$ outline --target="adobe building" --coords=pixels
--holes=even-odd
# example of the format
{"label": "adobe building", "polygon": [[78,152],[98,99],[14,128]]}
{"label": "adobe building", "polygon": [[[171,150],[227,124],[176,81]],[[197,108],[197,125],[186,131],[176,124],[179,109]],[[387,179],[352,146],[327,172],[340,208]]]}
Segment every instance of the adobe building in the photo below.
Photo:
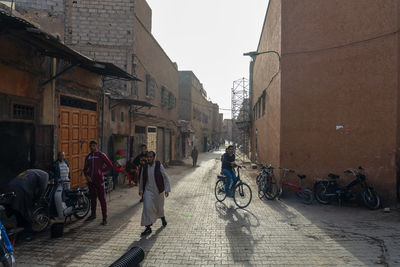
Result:
{"label": "adobe building", "polygon": [[30,168],[39,168],[47,170],[59,151],[64,151],[70,166],[72,187],[83,186],[87,183],[81,172],[85,158],[89,152],[89,140],[102,140],[104,125],[104,118],[102,81],[106,78],[131,80],[136,79],[113,64],[93,60],[64,45],[58,38],[42,30],[37,26],[26,20],[14,11],[13,16],[4,6],[0,6],[0,25],[2,32],[0,39],[0,169],[2,175],[0,182],[0,188],[21,171]]}
{"label": "adobe building", "polygon": [[204,152],[208,151],[208,143],[212,141],[214,131],[213,122],[216,127],[216,118],[213,120],[213,113],[216,115],[218,107],[211,102],[207,100],[207,94],[199,80],[192,71],[179,71],[179,97],[178,101],[179,105],[178,109],[179,111],[179,120],[190,121],[193,133],[190,137],[188,148],[185,150],[190,151],[195,145],[200,152]]}
{"label": "adobe building", "polygon": [[252,110],[253,114],[252,141],[252,158],[258,162],[294,169],[307,175],[309,185],[313,177],[326,177],[328,173],[336,173],[342,175],[341,184],[348,182],[352,178],[343,174],[343,170],[360,166],[366,168],[367,182],[374,187],[386,203],[396,200],[399,193],[399,147],[400,135],[399,96],[399,43],[398,26],[400,2],[395,0],[379,1],[372,0],[356,1],[312,0],[304,1],[270,0],[258,46],[257,52],[275,51],[279,53],[280,59],[273,53],[260,54],[254,58],[252,81]]}

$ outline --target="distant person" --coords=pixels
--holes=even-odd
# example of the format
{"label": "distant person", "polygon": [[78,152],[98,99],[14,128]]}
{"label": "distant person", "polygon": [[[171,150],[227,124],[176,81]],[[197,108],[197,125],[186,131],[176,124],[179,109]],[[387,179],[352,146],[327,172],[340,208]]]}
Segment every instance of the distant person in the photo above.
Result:
{"label": "distant person", "polygon": [[66,189],[70,189],[70,171],[68,162],[65,158],[65,153],[61,151],[58,154],[57,160],[54,162],[52,167],[53,177],[56,182],[64,182],[63,184],[63,188]]}
{"label": "distant person", "polygon": [[195,147],[197,146],[194,146],[192,152],[191,151],[192,162],[192,166],[195,167],[197,166],[198,152],[197,148]]}
{"label": "distant person", "polygon": [[227,152],[223,155],[222,164],[222,170],[223,174],[227,177],[227,180],[225,186],[225,191],[227,196],[232,197],[233,195],[231,191],[231,183],[235,183],[237,179],[236,175],[235,174],[234,168],[236,165],[235,160],[234,147],[230,144],[227,148]]}
{"label": "distant person", "polygon": [[[134,163],[138,168],[139,166],[139,170],[138,177],[140,177],[143,167],[144,166],[147,164],[147,151],[148,153],[147,145],[143,144],[141,146],[141,153],[135,157],[137,158],[134,159]],[[143,196],[140,200],[140,202],[143,202]]]}
{"label": "distant person", "polygon": [[138,168],[134,162],[134,158],[132,156],[126,164],[126,166],[125,170],[128,176],[129,181],[129,185],[133,185],[137,186],[138,182],[137,176],[137,172]]}
{"label": "distant person", "polygon": [[105,195],[104,172],[109,171],[113,168],[113,165],[107,156],[102,152],[98,150],[98,145],[96,141],[90,141],[90,152],[85,161],[84,170],[84,174],[86,178],[88,184],[91,203],[91,215],[85,221],[91,221],[96,219],[96,213],[97,197],[99,200],[101,205],[102,215],[103,216],[102,225],[107,225],[107,207]]}
{"label": "distant person", "polygon": [[23,239],[27,241],[31,241],[33,232],[32,226],[33,224],[33,212],[34,204],[38,202],[45,191],[47,187],[48,183],[49,175],[44,171],[37,169],[28,169],[20,174],[9,182],[7,186],[7,192],[14,192],[16,196],[10,205],[11,211],[16,217],[19,226],[24,228]]}
{"label": "distant person", "polygon": [[146,227],[145,231],[140,236],[146,236],[152,232],[151,227],[154,222],[159,218],[161,218],[163,227],[167,227],[167,222],[165,218],[164,209],[164,196],[169,197],[170,187],[169,178],[161,162],[155,159],[156,154],[152,151],[148,152],[147,163],[143,167],[140,178],[139,194],[144,200],[141,222],[141,225]]}

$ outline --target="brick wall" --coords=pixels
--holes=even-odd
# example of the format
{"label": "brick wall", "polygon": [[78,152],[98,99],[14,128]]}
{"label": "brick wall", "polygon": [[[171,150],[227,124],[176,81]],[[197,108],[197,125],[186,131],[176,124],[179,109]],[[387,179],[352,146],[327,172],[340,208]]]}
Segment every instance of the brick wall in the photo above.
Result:
{"label": "brick wall", "polygon": [[19,0],[15,1],[15,6],[17,10],[19,9],[23,10],[24,9],[33,9],[51,11],[49,12],[63,13],[64,11],[64,4],[65,0]]}

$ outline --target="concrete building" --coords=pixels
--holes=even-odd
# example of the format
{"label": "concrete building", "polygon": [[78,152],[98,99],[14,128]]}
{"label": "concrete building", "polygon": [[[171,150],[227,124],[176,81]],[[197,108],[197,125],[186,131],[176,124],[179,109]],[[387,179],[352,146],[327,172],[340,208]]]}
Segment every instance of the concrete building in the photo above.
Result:
{"label": "concrete building", "polygon": [[106,122],[108,126],[105,130],[102,149],[113,158],[121,158],[121,154],[125,155],[119,163],[124,163],[128,156],[132,156],[138,153],[141,144],[146,143],[150,149],[156,151],[158,158],[165,163],[180,157],[180,133],[177,124],[176,100],[178,93],[178,76],[177,65],[171,61],[151,33],[152,10],[145,0],[124,0],[120,1],[100,0],[78,1],[50,0],[42,2],[26,0],[16,2],[16,9],[40,23],[50,32],[59,34],[66,44],[92,58],[113,63],[127,72],[140,78],[142,82],[124,81],[105,79],[102,84],[105,91]]}
{"label": "concrete building", "polygon": [[104,133],[104,117],[102,81],[105,78],[134,80],[134,77],[112,64],[92,60],[63,44],[55,37],[39,28],[15,12],[11,16],[9,10],[0,5],[0,24],[4,30],[0,38],[0,171],[2,175],[0,182],[0,188],[4,188],[7,181],[23,170],[30,168],[39,168],[47,170],[58,151],[64,151],[70,164],[71,182],[73,187],[86,185],[86,181],[81,172],[85,158],[89,152],[89,140],[100,140]]}
{"label": "concrete building", "polygon": [[393,201],[399,196],[399,167],[400,162],[399,149],[400,133],[399,98],[399,41],[398,26],[400,2],[395,0],[376,1],[372,0],[357,1],[313,0],[302,1],[270,0],[258,46],[257,52],[275,51],[280,54],[281,61],[275,53],[261,54],[255,57],[252,80],[252,107],[253,119],[252,138],[253,160],[278,166],[295,169],[300,173],[307,174],[309,184],[314,176],[324,177],[331,172],[343,175],[342,183],[348,182],[352,178],[342,174],[344,169],[362,166],[366,169],[367,182],[375,188],[385,201]]}
{"label": "concrete building", "polygon": [[220,123],[219,109],[218,105],[207,100],[207,94],[199,80],[192,71],[179,71],[179,96],[178,101],[179,105],[178,107],[179,119],[190,122],[192,133],[186,145],[188,146],[186,151],[191,151],[192,147],[196,146],[200,152],[208,151],[207,144],[220,139],[220,133],[218,133],[218,126]]}
{"label": "concrete building", "polygon": [[181,157],[181,137],[180,130],[177,123],[178,119],[177,114],[177,100],[179,87],[178,72],[178,68],[176,63],[172,62],[168,56],[154,37],[151,32],[152,13],[151,9],[145,0],[135,0],[134,33],[134,57],[135,73],[140,80],[144,81],[136,83],[137,93],[137,99],[148,102],[157,107],[147,110],[141,110],[133,112],[135,135],[136,140],[147,138],[149,149],[156,151],[160,160],[167,163],[173,160]]}

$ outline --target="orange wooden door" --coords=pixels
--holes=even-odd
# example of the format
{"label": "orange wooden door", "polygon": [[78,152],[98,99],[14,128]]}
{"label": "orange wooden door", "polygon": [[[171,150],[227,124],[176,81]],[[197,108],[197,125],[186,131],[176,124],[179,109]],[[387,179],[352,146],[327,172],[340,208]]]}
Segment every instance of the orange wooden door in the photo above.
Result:
{"label": "orange wooden door", "polygon": [[60,106],[59,127],[58,151],[64,151],[69,164],[71,179],[71,187],[78,187],[86,185],[86,180],[83,175],[83,171],[85,159],[89,152],[89,144],[90,140],[97,140],[97,112],[93,111],[66,107]]}

